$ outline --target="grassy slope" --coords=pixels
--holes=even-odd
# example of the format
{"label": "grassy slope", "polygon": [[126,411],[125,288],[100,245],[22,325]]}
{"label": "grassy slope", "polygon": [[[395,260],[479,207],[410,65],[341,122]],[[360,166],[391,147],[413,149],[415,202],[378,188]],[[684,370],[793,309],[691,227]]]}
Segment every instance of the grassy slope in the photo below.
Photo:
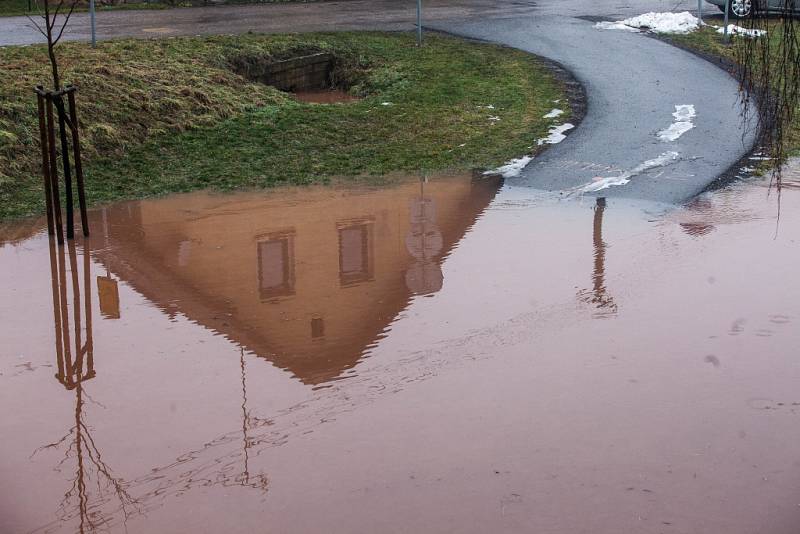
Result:
{"label": "grassy slope", "polygon": [[[78,84],[90,202],[94,203],[209,187],[224,189],[322,181],[331,176],[351,176],[402,171],[490,167],[530,151],[533,140],[545,134],[550,122],[542,117],[562,95],[560,87],[537,60],[523,52],[431,34],[422,49],[415,48],[412,36],[396,34],[336,34],[292,36],[246,36],[104,42],[95,51],[82,44],[65,44],[61,51],[65,81]],[[38,127],[31,87],[47,79],[47,67],[43,48],[0,48],[0,219],[41,212],[43,202],[39,171]],[[355,71],[364,72],[353,90],[368,96],[354,104],[327,106],[300,104],[268,86],[250,82],[228,70],[228,58],[236,54],[274,54],[292,47],[310,45],[334,51]]]}
{"label": "grassy slope", "polygon": [[[725,44],[723,35],[719,34],[712,28],[705,27],[698,31],[683,35],[670,35],[669,39],[684,46],[694,49],[700,52],[724,58],[729,61],[735,62],[737,56],[735,47],[743,42],[741,37],[733,37],[730,44]],[[786,141],[789,154],[794,155],[800,154],[800,120],[796,120],[791,126]],[[777,36],[776,23],[768,22],[768,37],[774,40]],[[800,109],[797,115],[800,119]]]}

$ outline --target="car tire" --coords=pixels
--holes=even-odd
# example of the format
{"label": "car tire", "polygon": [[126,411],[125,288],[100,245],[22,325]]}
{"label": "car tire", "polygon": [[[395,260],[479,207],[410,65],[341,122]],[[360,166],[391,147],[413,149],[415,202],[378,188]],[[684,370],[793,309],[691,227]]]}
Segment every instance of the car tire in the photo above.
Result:
{"label": "car tire", "polygon": [[[728,0],[728,14],[730,18],[737,19],[745,19],[753,17],[756,11],[756,5],[754,0]],[[720,9],[724,12],[724,8]]]}

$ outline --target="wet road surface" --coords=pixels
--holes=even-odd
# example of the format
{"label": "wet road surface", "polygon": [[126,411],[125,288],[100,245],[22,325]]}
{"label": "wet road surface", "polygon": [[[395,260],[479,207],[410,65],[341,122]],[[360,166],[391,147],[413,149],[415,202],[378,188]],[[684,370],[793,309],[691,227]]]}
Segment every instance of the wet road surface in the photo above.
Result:
{"label": "wet road surface", "polygon": [[[271,4],[267,5],[224,6],[185,9],[99,12],[97,19],[97,34],[99,39],[130,37],[140,38],[185,35],[232,34],[250,32],[278,33],[341,30],[411,30],[416,26],[416,4],[412,1],[398,2],[394,0],[347,0],[332,2]],[[480,20],[488,18],[513,17],[534,12],[567,16],[603,16],[611,18],[623,18],[649,11],[660,11],[696,9],[696,3],[689,0],[631,0],[624,2],[613,0],[572,0],[506,1],[492,0],[426,0],[424,10],[425,22],[444,20]],[[43,39],[26,17],[0,17],[0,46],[40,43]],[[70,40],[89,40],[91,35],[89,16],[85,13],[75,13],[64,38]]]}
{"label": "wet road surface", "polygon": [[396,532],[691,533],[704,532],[794,534],[800,523],[799,329],[800,311],[800,173],[787,174],[777,222],[777,195],[758,177],[700,197],[683,207],[623,199],[568,198],[490,179],[455,176],[396,182],[392,187],[295,190],[229,195],[194,194],[117,205],[91,213],[93,237],[62,249],[52,246],[35,221],[2,228],[0,306],[2,349],[0,353],[0,480],[15,482],[0,489],[0,532],[256,532]]}
{"label": "wet road surface", "polygon": [[664,202],[680,203],[694,197],[750,150],[755,140],[754,128],[746,128],[741,116],[737,82],[724,71],[689,53],[640,34],[595,28],[593,23],[581,19],[546,15],[536,15],[531,17],[458,23],[436,23],[435,27],[460,35],[498,42],[557,61],[569,70],[585,88],[588,100],[587,113],[580,126],[563,141],[535,159],[514,182],[550,191],[592,192],[599,188],[597,195],[634,197]]}

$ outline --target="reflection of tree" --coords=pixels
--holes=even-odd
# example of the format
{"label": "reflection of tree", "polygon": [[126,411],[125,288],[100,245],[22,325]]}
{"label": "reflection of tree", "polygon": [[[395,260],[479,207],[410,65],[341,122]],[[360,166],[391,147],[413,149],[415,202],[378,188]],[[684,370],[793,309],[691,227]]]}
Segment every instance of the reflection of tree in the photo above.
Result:
{"label": "reflection of tree", "polygon": [[[110,518],[103,513],[104,504],[113,499],[119,501],[124,521],[137,509],[136,501],[131,497],[123,480],[114,476],[113,472],[103,459],[89,427],[83,419],[84,394],[91,401],[84,389],[84,382],[95,377],[93,353],[90,262],[88,246],[83,249],[83,269],[84,299],[82,304],[76,248],[73,241],[68,241],[69,270],[71,274],[74,348],[71,343],[65,251],[62,246],[56,246],[50,237],[50,259],[57,365],[58,371],[55,377],[66,389],[75,391],[74,424],[62,438],[36,450],[34,454],[44,450],[61,448],[63,444],[68,443],[64,455],[55,468],[59,472],[70,460],[75,459],[75,475],[57,510],[58,521],[45,526],[42,530],[49,531],[64,523],[76,521],[79,533],[92,532],[107,526]],[[85,318],[85,330],[81,325]],[[86,341],[82,341],[84,332]]]}
{"label": "reflection of tree", "polygon": [[595,317],[608,317],[617,314],[617,305],[614,301],[613,297],[608,294],[605,281],[605,254],[607,246],[603,240],[602,233],[603,216],[606,205],[606,198],[597,198],[594,210],[593,229],[594,261],[593,276],[592,275],[593,286],[591,290],[587,289],[581,290],[578,294],[579,299],[596,307]]}

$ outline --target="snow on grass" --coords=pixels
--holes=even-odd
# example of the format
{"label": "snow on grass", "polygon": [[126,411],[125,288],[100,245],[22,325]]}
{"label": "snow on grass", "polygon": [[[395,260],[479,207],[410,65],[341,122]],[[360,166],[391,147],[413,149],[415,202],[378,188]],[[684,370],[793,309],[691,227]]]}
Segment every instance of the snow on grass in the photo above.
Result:
{"label": "snow on grass", "polygon": [[483,175],[502,175],[503,178],[512,178],[520,175],[525,166],[527,166],[533,158],[532,156],[522,156],[522,157],[510,160],[509,162],[504,165],[493,170],[485,171]]}
{"label": "snow on grass", "polygon": [[548,136],[537,141],[537,145],[540,146],[544,144],[556,144],[562,142],[566,137],[565,132],[569,130],[574,128],[574,125],[570,123],[565,123],[565,124],[553,126],[549,131]]}
{"label": "snow on grass", "polygon": [[682,34],[689,33],[698,29],[701,25],[700,20],[687,11],[678,13],[666,12],[659,13],[655,12],[651,12],[620,21],[602,22],[595,23],[595,27],[599,29],[608,29],[632,31],[649,31],[657,33],[667,33]]}
{"label": "snow on grass", "polygon": [[665,142],[671,142],[677,140],[685,133],[694,128],[692,120],[697,114],[693,105],[675,105],[676,111],[672,114],[675,120],[669,127],[661,131],[657,134],[660,139]]}
{"label": "snow on grass", "polygon": [[555,108],[543,116],[543,118],[556,118],[563,114],[563,110]]}
{"label": "snow on grass", "polygon": [[606,177],[596,177],[588,184],[575,188],[570,192],[578,194],[596,192],[614,186],[626,185],[634,177],[652,169],[668,165],[678,160],[679,156],[679,152],[670,151],[663,153],[654,159],[648,160],[629,171],[625,171],[616,176]]}
{"label": "snow on grass", "polygon": [[[732,24],[728,24],[728,31],[729,35],[739,35],[754,38],[761,37],[767,34],[767,30],[750,29],[739,26]],[[717,27],[716,31],[721,34],[725,33],[725,26],[721,27]]]}

